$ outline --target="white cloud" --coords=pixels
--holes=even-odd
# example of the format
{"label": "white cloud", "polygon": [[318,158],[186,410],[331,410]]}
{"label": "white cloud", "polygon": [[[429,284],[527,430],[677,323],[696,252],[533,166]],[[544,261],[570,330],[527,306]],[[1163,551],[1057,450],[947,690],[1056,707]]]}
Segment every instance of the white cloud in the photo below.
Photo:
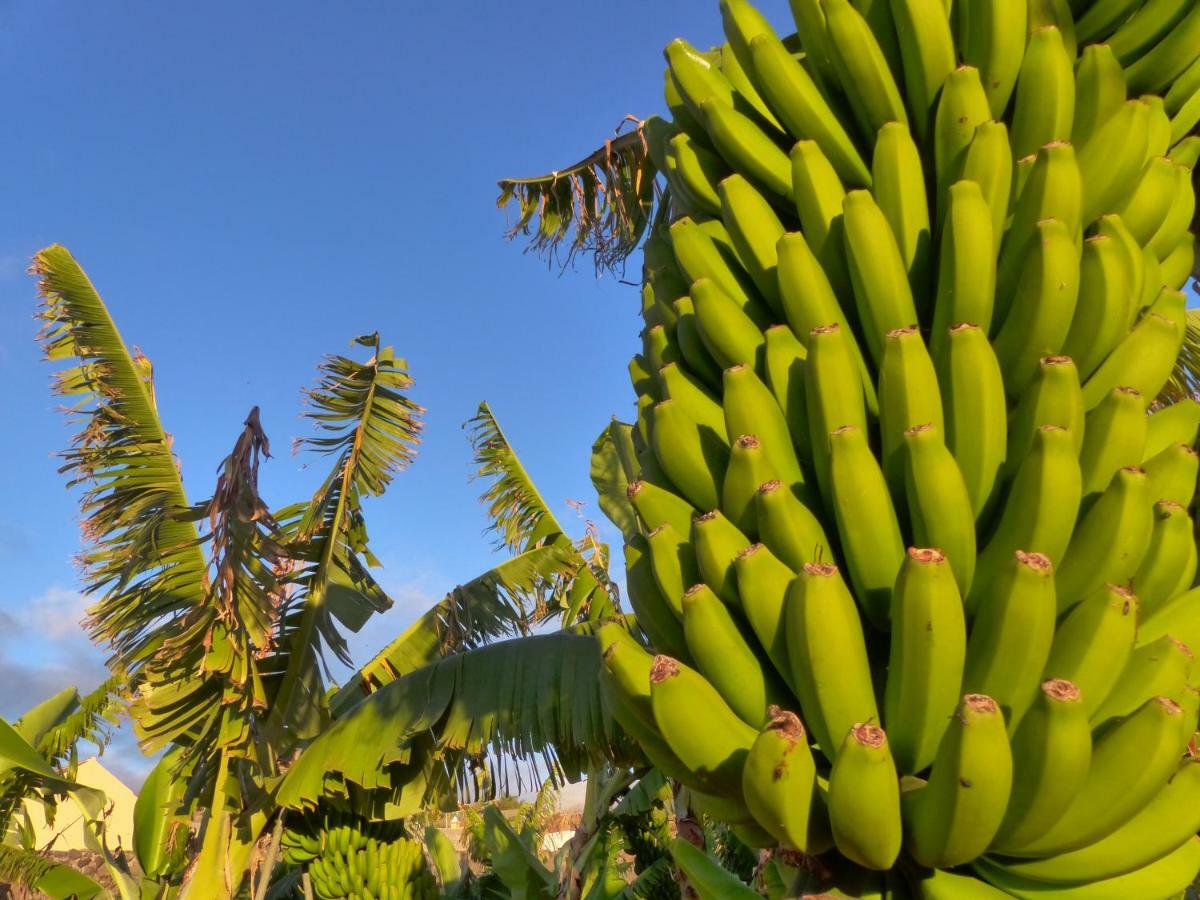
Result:
{"label": "white cloud", "polygon": [[51,586],[45,592],[31,600],[23,610],[19,610],[16,617],[18,622],[42,637],[53,642],[85,637],[82,624],[89,602],[81,592],[57,586]]}

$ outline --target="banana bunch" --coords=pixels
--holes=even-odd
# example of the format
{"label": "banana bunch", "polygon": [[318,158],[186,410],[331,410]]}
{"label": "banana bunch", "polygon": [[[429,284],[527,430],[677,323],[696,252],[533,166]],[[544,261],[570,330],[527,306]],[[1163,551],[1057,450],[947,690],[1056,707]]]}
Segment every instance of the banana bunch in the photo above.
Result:
{"label": "banana bunch", "polygon": [[1200,149],[1200,11],[1198,0],[790,0],[797,34],[781,37],[746,0],[720,0],[726,44],[706,52],[677,39],[665,49],[667,119],[650,119],[644,133],[670,195],[645,245],[642,350],[631,362],[638,475],[627,491],[641,530],[625,546],[628,597],[651,649],[615,622],[600,629],[605,702],[655,766],[690,789],[693,808],[728,825],[743,843],[824,856],[830,872],[903,873],[913,892],[927,896],[1166,897],[1183,890],[1200,868],[1200,770],[1188,750],[1200,710],[1200,594],[1193,517],[1200,404],[1156,405],[1185,337],[1184,285],[1195,265],[1193,169]]}
{"label": "banana bunch", "polygon": [[305,868],[318,898],[353,898],[357,900],[433,900],[438,894],[436,883],[428,867],[420,843],[406,838],[400,822],[369,822],[350,814],[328,809],[322,814],[307,817],[297,825],[291,825],[282,833],[281,844],[284,861]]}

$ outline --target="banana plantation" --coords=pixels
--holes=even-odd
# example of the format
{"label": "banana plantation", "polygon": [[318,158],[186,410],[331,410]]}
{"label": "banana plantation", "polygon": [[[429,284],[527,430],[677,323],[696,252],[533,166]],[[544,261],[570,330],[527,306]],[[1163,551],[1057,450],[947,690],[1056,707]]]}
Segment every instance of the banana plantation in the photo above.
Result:
{"label": "banana plantation", "polygon": [[[75,434],[59,463],[79,504],[86,543],[78,576],[92,604],[83,628],[109,655],[110,678],[91,693],[50,696],[0,731],[0,880],[52,897],[632,900],[846,897],[928,900],[1166,900],[1187,895],[1200,870],[1200,582],[1194,513],[1200,460],[1200,318],[1186,308],[1197,270],[1195,167],[1200,158],[1200,1],[1170,0],[790,0],[791,23],[771,22],[747,0],[720,0],[721,46],[667,45],[660,114],[630,122],[574,166],[499,184],[514,236],[558,266],[588,259],[602,275],[640,268],[641,352],[630,361],[628,421],[597,419],[590,473],[600,507],[624,541],[611,549],[590,524],[573,533],[556,517],[486,403],[467,424],[492,531],[509,558],[445,595],[370,660],[352,660],[347,639],[393,603],[375,577],[365,515],[416,457],[423,421],[406,360],[377,333],[320,362],[317,382],[304,391],[312,497],[278,509],[263,500],[258,475],[271,443],[252,408],[209,489],[186,495],[147,358],[124,340],[102,295],[66,247],[48,246],[33,259],[43,351]],[[136,801],[133,846],[116,847],[108,833],[104,795],[76,781],[79,742],[100,743],[123,720],[156,763]],[[78,809],[104,874],[87,874],[35,846],[27,820],[31,806]],[[559,786],[586,784],[582,821],[560,850],[547,851],[538,812]],[[466,817],[465,841],[437,827],[452,810]],[[506,815],[497,800],[540,791],[538,800]],[[327,665],[335,659],[356,673],[338,684]]]}

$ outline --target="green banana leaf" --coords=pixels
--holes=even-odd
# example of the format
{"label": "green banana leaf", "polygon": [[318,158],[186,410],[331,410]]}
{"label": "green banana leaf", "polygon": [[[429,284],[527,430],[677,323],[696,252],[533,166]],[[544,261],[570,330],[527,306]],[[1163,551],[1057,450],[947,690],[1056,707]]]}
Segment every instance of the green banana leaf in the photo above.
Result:
{"label": "green banana leaf", "polygon": [[49,361],[67,365],[54,376],[54,392],[68,400],[70,416],[81,428],[63,457],[70,483],[85,486],[82,499],[83,529],[90,541],[82,559],[85,591],[100,598],[90,612],[90,627],[96,639],[111,644],[119,666],[134,674],[154,652],[160,639],[155,625],[198,604],[203,599],[206,564],[175,459],[156,407],[152,366],[146,356],[130,353],[100,296],[78,263],[65,248],[56,244],[37,253],[32,264],[41,296],[42,346]]}
{"label": "green banana leaf", "polygon": [[12,726],[0,718],[0,776],[14,769],[22,769],[60,785],[69,784],[51,766],[43,756]]}
{"label": "green banana leaf", "polygon": [[508,889],[513,900],[551,900],[556,894],[556,877],[539,860],[535,851],[524,843],[495,805],[488,805],[483,812],[484,828],[482,837],[494,871]]}
{"label": "green banana leaf", "polygon": [[187,784],[173,775],[173,770],[179,763],[180,749],[176,748],[167,752],[152,769],[138,793],[133,810],[134,828],[133,838],[135,855],[144,874],[150,878],[158,878],[170,872],[182,862],[176,843],[182,844],[176,833],[181,828],[186,839],[187,820],[176,813]]}
{"label": "green banana leaf", "polygon": [[13,724],[14,730],[31,745],[36,747],[45,735],[79,706],[79,691],[72,685],[26,711]]}
{"label": "green banana leaf", "polygon": [[453,653],[476,648],[498,639],[529,633],[538,623],[536,607],[530,609],[528,600],[557,575],[570,570],[573,561],[572,554],[557,544],[537,547],[512,558],[453,590],[416,620],[351,677],[333,696],[330,705],[335,715],[340,716],[377,689]]}
{"label": "green banana leaf", "polygon": [[446,835],[437,827],[430,825],[424,831],[424,843],[437,874],[443,897],[452,898],[461,896],[466,888],[464,862],[457,849]]}
{"label": "green banana leaf", "polygon": [[700,900],[752,900],[760,895],[722,867],[702,850],[682,838],[676,838],[671,845],[671,853],[676,864],[685,875]]}
{"label": "green banana leaf", "polygon": [[499,642],[442,659],[391,682],[358,703],[309,746],[289,770],[276,794],[277,803],[290,808],[314,807],[322,796],[346,796],[351,789],[394,790],[413,775],[413,739],[431,731],[438,755],[477,757],[491,752],[521,762],[550,756],[571,778],[587,757],[599,758],[614,753],[615,727],[602,703],[598,687],[599,653],[594,639],[567,631]]}
{"label": "green banana leaf", "polygon": [[71,867],[57,863],[36,852],[0,845],[0,884],[12,885],[16,884],[39,891],[51,900],[91,900],[106,893],[101,885]]}
{"label": "green banana leaf", "polygon": [[489,529],[495,533],[501,545],[518,554],[554,541],[565,532],[532,480],[520,459],[508,440],[487,403],[482,401],[473,417],[464,424],[475,452],[476,478],[493,479],[480,499],[487,507],[490,522]]}
{"label": "green banana leaf", "polygon": [[373,350],[365,363],[340,355],[328,356],[320,365],[319,385],[304,392],[312,409],[305,414],[319,432],[298,442],[296,447],[334,458],[334,465],[311,499],[279,513],[290,535],[290,554],[305,563],[293,579],[303,609],[281,650],[287,662],[268,722],[268,731],[301,739],[314,736],[324,723],[325,695],[321,677],[322,647],[327,647],[344,665],[351,665],[347,645],[333,621],[356,633],[373,614],[391,608],[392,602],[370,574],[367,567],[379,564],[369,550],[362,500],[382,495],[395,475],[414,460],[423,410],[405,395],[412,384],[405,360],[397,356],[393,348],[382,346],[378,333],[356,338],[355,343]]}
{"label": "green banana leaf", "polygon": [[627,540],[640,532],[635,512],[627,494],[628,483],[635,479],[636,467],[631,425],[613,419],[593,444],[590,471],[591,481],[597,492],[601,509]]}

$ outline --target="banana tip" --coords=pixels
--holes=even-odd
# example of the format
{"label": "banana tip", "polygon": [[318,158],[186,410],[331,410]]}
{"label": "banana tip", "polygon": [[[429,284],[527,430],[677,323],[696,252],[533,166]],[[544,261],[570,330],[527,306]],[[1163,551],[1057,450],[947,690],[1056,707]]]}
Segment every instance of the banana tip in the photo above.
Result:
{"label": "banana tip", "polygon": [[854,740],[859,744],[866,747],[875,748],[882,747],[886,741],[886,735],[883,729],[875,724],[867,723],[859,723],[852,726],[851,733]]}
{"label": "banana tip", "polygon": [[772,704],[768,709],[769,720],[766,727],[783,737],[795,741],[803,740],[805,733],[804,726],[797,715]]}
{"label": "banana tip", "polygon": [[1078,687],[1070,680],[1054,678],[1041,683],[1041,691],[1053,700],[1068,702],[1080,700],[1081,693]]}
{"label": "banana tip", "polygon": [[964,707],[975,712],[986,714],[993,714],[999,712],[999,707],[996,701],[991,697],[987,695],[974,693],[969,693],[963,696],[962,702]]}
{"label": "banana tip", "polygon": [[946,558],[942,550],[935,548],[925,548],[909,547],[907,552],[910,559],[917,563],[938,564],[945,562]]}
{"label": "banana tip", "polygon": [[651,684],[659,684],[678,675],[680,670],[679,663],[673,658],[663,655],[656,655],[653,661],[650,674],[650,678]]}

